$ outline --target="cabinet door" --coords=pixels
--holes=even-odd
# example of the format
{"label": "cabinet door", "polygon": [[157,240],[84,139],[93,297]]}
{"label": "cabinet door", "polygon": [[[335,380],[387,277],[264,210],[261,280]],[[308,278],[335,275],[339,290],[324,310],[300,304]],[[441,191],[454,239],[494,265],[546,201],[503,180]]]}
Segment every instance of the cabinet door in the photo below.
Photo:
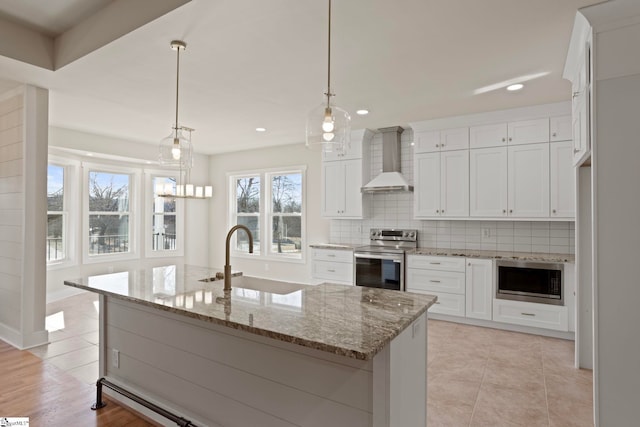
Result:
{"label": "cabinet door", "polygon": [[440,215],[440,153],[426,153],[415,155],[415,177],[414,200],[414,217],[432,217]]}
{"label": "cabinet door", "polygon": [[425,131],[421,132],[414,132],[414,153],[420,153],[435,152],[440,151],[440,131]]}
{"label": "cabinet door", "polygon": [[470,216],[475,217],[500,217],[507,216],[507,199],[508,193],[507,182],[508,178],[507,159],[507,147],[498,147],[496,148],[487,148],[470,150]]}
{"label": "cabinet door", "polygon": [[323,170],[322,168],[323,178],[322,205],[322,215],[325,217],[341,217],[345,207],[345,170],[343,162],[329,162],[323,163]]}
{"label": "cabinet door", "polygon": [[360,218],[363,216],[363,196],[361,192],[361,188],[363,184],[362,179],[363,174],[362,169],[362,160],[349,160],[342,162],[344,170],[344,208],[342,214],[347,217]]}
{"label": "cabinet door", "polygon": [[550,141],[553,142],[571,140],[572,138],[572,119],[571,115],[566,115],[564,116],[558,116],[550,118]]}
{"label": "cabinet door", "polygon": [[441,151],[448,150],[461,150],[469,148],[469,129],[466,127],[462,128],[448,129],[440,131],[440,147]]}
{"label": "cabinet door", "polygon": [[489,259],[467,259],[466,274],[466,316],[472,318],[490,320],[492,319],[493,283],[493,261]]}
{"label": "cabinet door", "polygon": [[440,212],[442,216],[453,217],[465,217],[469,216],[469,150],[459,150],[442,152],[440,164],[441,168],[440,203]]}
{"label": "cabinet door", "polygon": [[536,143],[549,142],[549,120],[547,117],[542,119],[528,120],[524,121],[512,122],[508,124],[508,144],[511,145]]}
{"label": "cabinet door", "polygon": [[590,112],[589,108],[590,98],[590,49],[588,45],[580,59],[582,65],[574,81],[572,89],[573,91],[573,118],[573,142],[574,146],[573,153],[573,161],[574,165],[578,165],[582,163],[589,157],[590,149]]}
{"label": "cabinet door", "polygon": [[564,141],[550,144],[550,205],[552,218],[575,218],[575,171],[573,165],[573,141]]}
{"label": "cabinet door", "polygon": [[340,160],[357,159],[362,158],[362,137],[363,129],[358,131],[352,131],[350,142],[344,152],[339,151],[327,152],[323,152],[323,161],[333,161]]}
{"label": "cabinet door", "polygon": [[469,148],[480,148],[502,146],[507,144],[507,123],[499,123],[501,124],[496,124],[477,126],[473,126],[469,128]]}
{"label": "cabinet door", "polygon": [[508,194],[509,216],[516,217],[549,217],[549,143],[538,144],[518,145],[508,147]]}

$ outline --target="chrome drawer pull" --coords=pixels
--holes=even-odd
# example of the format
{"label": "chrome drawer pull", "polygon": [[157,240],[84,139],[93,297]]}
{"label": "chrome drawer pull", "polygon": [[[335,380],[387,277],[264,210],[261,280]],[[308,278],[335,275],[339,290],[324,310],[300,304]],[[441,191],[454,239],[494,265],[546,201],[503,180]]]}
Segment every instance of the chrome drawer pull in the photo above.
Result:
{"label": "chrome drawer pull", "polygon": [[438,305],[442,303],[438,302],[435,302],[435,304],[439,304]]}
{"label": "chrome drawer pull", "polygon": [[326,271],[333,273],[336,271],[332,269],[330,269]]}
{"label": "chrome drawer pull", "polygon": [[334,257],[337,255],[333,254],[327,254],[327,257]]}
{"label": "chrome drawer pull", "polygon": [[430,264],[435,265],[439,265],[442,263],[438,262],[430,262]]}
{"label": "chrome drawer pull", "polygon": [[529,313],[521,312],[521,315],[528,316],[536,317],[534,316],[537,316],[533,313]]}
{"label": "chrome drawer pull", "polygon": [[430,280],[430,282],[435,283],[441,283],[441,281],[439,280]]}

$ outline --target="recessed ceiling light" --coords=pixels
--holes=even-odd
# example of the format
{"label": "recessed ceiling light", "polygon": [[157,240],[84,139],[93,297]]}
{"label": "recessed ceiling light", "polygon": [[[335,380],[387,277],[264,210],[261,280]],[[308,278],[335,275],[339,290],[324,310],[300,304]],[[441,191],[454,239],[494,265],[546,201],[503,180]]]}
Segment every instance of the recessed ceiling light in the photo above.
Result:
{"label": "recessed ceiling light", "polygon": [[87,152],[86,155],[89,156],[93,156],[93,153]]}
{"label": "recessed ceiling light", "polygon": [[262,127],[257,127],[255,130],[258,132],[266,132],[266,128]]}
{"label": "recessed ceiling light", "polygon": [[356,111],[356,114],[361,115],[367,115],[369,112],[369,110],[365,109],[360,109]]}
{"label": "recessed ceiling light", "polygon": [[524,86],[523,84],[519,83],[518,84],[514,84],[507,86],[506,90],[507,89],[509,91],[516,91],[521,90]]}

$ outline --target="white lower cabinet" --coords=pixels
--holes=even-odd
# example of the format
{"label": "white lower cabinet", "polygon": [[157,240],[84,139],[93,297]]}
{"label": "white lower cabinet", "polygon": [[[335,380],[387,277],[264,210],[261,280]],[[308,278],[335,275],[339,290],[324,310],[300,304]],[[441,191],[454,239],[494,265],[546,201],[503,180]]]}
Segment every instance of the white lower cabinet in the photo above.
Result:
{"label": "white lower cabinet", "polygon": [[492,320],[492,310],[494,274],[493,260],[489,259],[473,259],[467,258],[466,273],[466,293],[465,297],[466,305],[466,317],[471,318],[488,320]]}
{"label": "white lower cabinet", "polygon": [[434,295],[438,297],[437,303],[430,308],[430,312],[465,317],[465,259],[457,257],[445,257],[414,255],[408,255],[407,260],[406,291]]}
{"label": "white lower cabinet", "polygon": [[568,308],[565,306],[561,306],[499,299],[495,299],[493,303],[493,320],[506,323],[563,331],[568,331]]}
{"label": "white lower cabinet", "polygon": [[312,278],[314,284],[325,282],[353,285],[354,268],[353,261],[353,252],[349,250],[321,249],[316,248],[312,248]]}

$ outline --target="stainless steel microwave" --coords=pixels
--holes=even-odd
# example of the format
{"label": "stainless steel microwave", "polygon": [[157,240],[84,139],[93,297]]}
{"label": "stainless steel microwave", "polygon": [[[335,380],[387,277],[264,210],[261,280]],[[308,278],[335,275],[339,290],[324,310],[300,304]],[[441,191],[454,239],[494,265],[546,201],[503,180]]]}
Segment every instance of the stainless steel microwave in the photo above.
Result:
{"label": "stainless steel microwave", "polygon": [[563,274],[564,265],[560,263],[536,262],[504,260],[497,260],[496,265],[496,298],[559,305],[564,305],[564,297]]}

